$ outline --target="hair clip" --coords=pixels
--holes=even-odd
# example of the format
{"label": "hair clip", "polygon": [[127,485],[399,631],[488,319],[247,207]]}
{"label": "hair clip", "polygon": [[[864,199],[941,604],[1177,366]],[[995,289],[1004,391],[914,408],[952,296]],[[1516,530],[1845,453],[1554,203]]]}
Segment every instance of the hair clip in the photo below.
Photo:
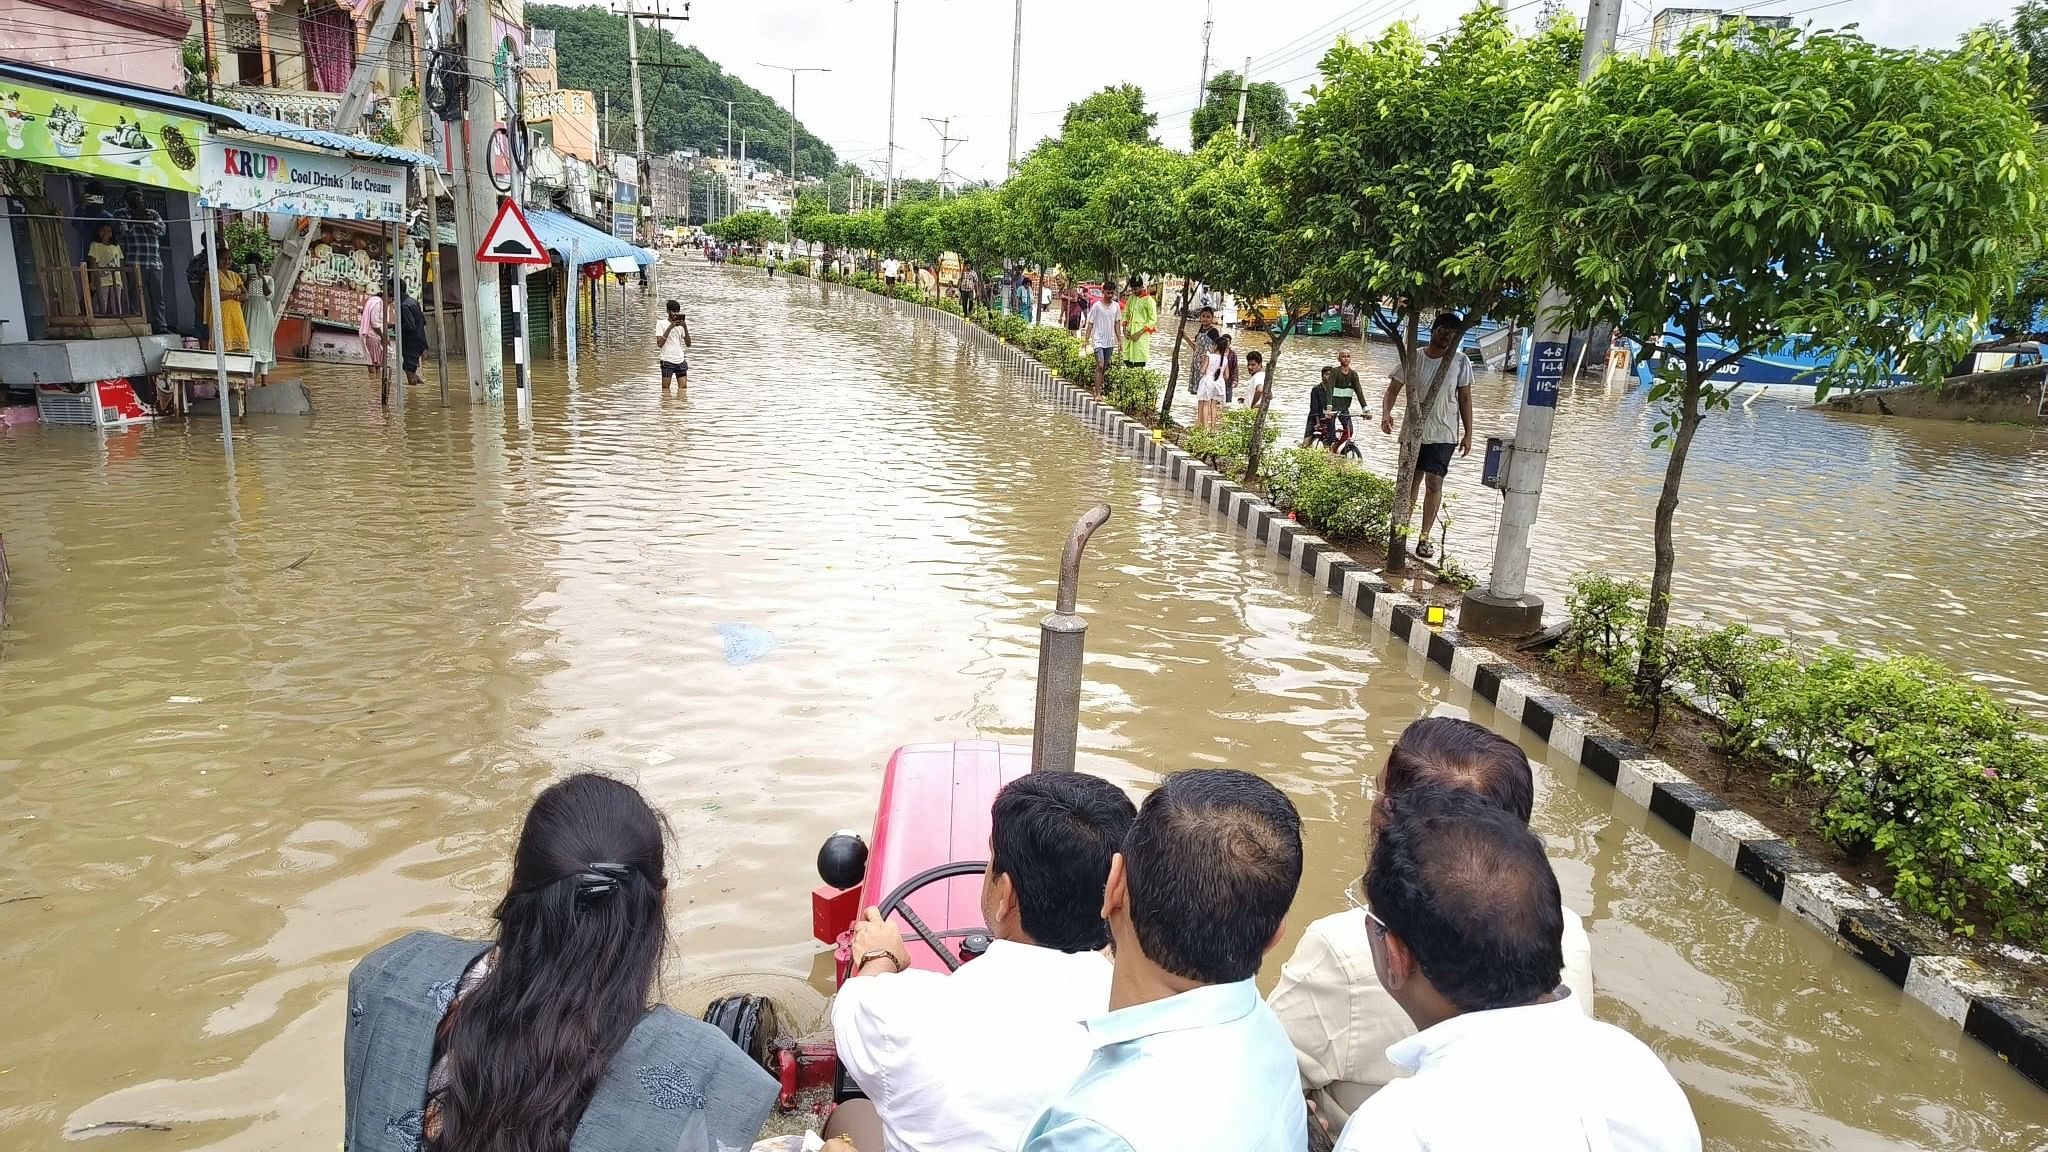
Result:
{"label": "hair clip", "polygon": [[594,899],[617,891],[631,870],[630,866],[614,863],[594,863],[586,866],[584,870],[573,875],[578,897]]}

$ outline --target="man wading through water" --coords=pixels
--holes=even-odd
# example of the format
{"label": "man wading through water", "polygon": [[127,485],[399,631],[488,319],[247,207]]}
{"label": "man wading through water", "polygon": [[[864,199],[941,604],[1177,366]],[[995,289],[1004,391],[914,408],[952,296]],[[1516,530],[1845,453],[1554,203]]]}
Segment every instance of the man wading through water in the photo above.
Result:
{"label": "man wading through water", "polygon": [[[1422,527],[1414,551],[1418,559],[1429,560],[1436,556],[1430,539],[1441,503],[1443,484],[1454,452],[1469,456],[1473,423],[1471,391],[1475,371],[1459,345],[1465,323],[1456,313],[1442,313],[1433,322],[1430,338],[1417,362],[1422,381],[1406,381],[1403,367],[1394,370],[1384,399],[1381,427],[1384,434],[1394,433],[1393,408],[1404,386],[1418,386],[1424,403],[1422,435],[1408,499],[1413,507],[1418,489],[1423,491]],[[1433,404],[1429,402],[1431,388],[1442,368],[1442,387],[1436,390]]]}

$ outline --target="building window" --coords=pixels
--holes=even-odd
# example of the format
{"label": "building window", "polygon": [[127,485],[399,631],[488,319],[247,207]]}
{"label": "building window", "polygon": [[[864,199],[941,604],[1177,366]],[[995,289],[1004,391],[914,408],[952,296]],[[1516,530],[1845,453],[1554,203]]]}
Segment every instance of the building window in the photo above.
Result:
{"label": "building window", "polygon": [[223,19],[223,33],[226,48],[231,52],[236,63],[238,84],[265,86],[269,81],[257,19],[253,16],[230,15]]}

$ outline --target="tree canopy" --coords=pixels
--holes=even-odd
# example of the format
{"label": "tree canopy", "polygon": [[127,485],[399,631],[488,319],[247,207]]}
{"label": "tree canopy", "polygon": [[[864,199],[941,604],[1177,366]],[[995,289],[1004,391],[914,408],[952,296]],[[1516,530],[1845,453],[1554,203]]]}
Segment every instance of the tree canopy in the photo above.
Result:
{"label": "tree canopy", "polygon": [[[706,155],[724,155],[727,138],[727,101],[733,101],[733,140],[745,129],[752,144],[750,156],[780,171],[786,170],[791,116],[775,101],[719,67],[696,48],[678,44],[667,31],[643,19],[638,38],[642,62],[642,89],[650,151],[663,152],[692,149]],[[603,94],[609,88],[614,124],[623,124],[630,142],[631,102],[625,18],[598,6],[566,7],[534,3],[525,12],[532,27],[555,30],[559,82],[562,88]],[[803,176],[824,177],[838,165],[835,150],[798,124],[798,166]],[[610,134],[612,147],[623,146],[615,125]]]}
{"label": "tree canopy", "polygon": [[1970,344],[2040,241],[2039,214],[2047,187],[2037,153],[2025,60],[2005,38],[1979,30],[1954,51],[1885,49],[1847,33],[1760,29],[1740,23],[1690,35],[1676,53],[1656,59],[1615,56],[1587,84],[1563,88],[1531,110],[1519,147],[1494,179],[1507,211],[1506,243],[1516,272],[1552,282],[1569,294],[1575,324],[1604,318],[1664,357],[1650,399],[1662,414],[1657,438],[1672,449],[1655,521],[1655,565],[1639,675],[1647,692],[1660,674],[1675,555],[1671,529],[1687,452],[1706,411],[1726,405],[1730,388],[1716,383],[1718,371],[1743,357],[1795,336],[1819,357],[1815,392],[1885,383],[1897,371],[1935,380]]}
{"label": "tree canopy", "polygon": [[[1261,145],[1277,140],[1292,128],[1293,118],[1286,91],[1281,85],[1269,82],[1253,82],[1245,94],[1245,130],[1250,142]],[[1242,77],[1236,71],[1225,71],[1211,78],[1204,100],[1191,117],[1191,143],[1199,151],[1216,132],[1233,127],[1236,123],[1239,91],[1244,86]]]}

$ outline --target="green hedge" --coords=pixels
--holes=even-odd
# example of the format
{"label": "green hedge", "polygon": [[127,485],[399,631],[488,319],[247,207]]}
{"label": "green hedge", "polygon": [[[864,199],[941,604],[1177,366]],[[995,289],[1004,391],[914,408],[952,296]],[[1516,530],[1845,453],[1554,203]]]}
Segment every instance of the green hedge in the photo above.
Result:
{"label": "green hedge", "polygon": [[[1184,438],[1183,447],[1190,454],[1206,461],[1229,477],[1240,477],[1244,475],[1252,438],[1252,427],[1257,414],[1249,407],[1229,409],[1224,413],[1218,429],[1211,431],[1197,427],[1189,429]],[[1279,422],[1270,418],[1264,437],[1267,452],[1280,438]]]}
{"label": "green hedge", "polygon": [[[2048,734],[1982,688],[1932,660],[1909,656],[1868,657],[1832,647],[1806,659],[1779,642],[1737,625],[1717,629],[1674,627],[1667,643],[1670,691],[1698,701],[1718,729],[1714,745],[1734,765],[1747,762],[1771,769],[1771,783],[1794,808],[1813,808],[1812,828],[1853,861],[1875,855],[1894,872],[1893,898],[1967,936],[1984,923],[1997,935],[2034,944],[2048,942]],[[1571,631],[1552,658],[1581,666],[1611,686],[1631,683],[1648,596],[1641,583],[1595,574],[1575,581],[1568,603]]]}
{"label": "green hedge", "polygon": [[1293,448],[1267,456],[1263,472],[1269,500],[1320,534],[1338,541],[1359,541],[1384,548],[1393,505],[1393,482],[1366,470],[1354,461],[1336,456],[1319,447]]}

